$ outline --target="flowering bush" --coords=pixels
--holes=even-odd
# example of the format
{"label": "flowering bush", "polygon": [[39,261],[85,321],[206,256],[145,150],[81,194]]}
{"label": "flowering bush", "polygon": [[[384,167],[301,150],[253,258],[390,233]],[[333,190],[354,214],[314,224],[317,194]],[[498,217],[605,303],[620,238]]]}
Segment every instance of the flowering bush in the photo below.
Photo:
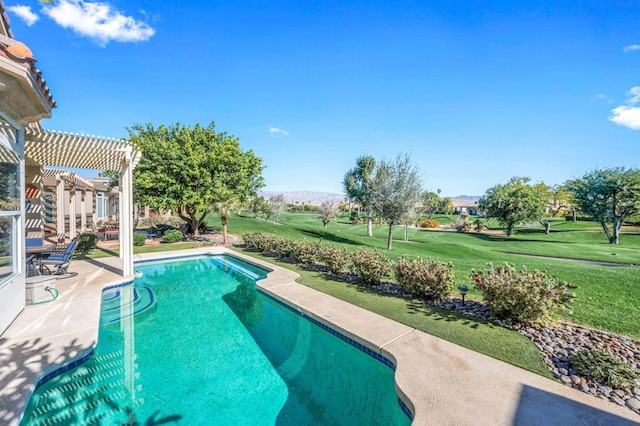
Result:
{"label": "flowering bush", "polygon": [[452,263],[446,263],[438,261],[434,259],[425,259],[418,257],[413,259],[403,256],[395,263],[395,274],[398,285],[408,294],[414,297],[424,298],[428,300],[440,300],[449,295],[454,276]]}
{"label": "flowering bush", "polygon": [[316,260],[321,247],[319,242],[312,242],[302,241],[295,244],[293,252],[293,257],[296,263],[304,265],[310,264]]}
{"label": "flowering bush", "polygon": [[551,277],[547,276],[546,272],[535,270],[531,272],[524,266],[518,272],[511,263],[495,268],[490,262],[487,269],[477,272],[473,269],[470,275],[476,287],[483,293],[483,297],[493,314],[499,318],[513,322],[522,322],[543,323],[553,318],[553,310],[567,305],[574,296],[568,291],[569,285],[565,282],[558,281]]}
{"label": "flowering bush", "polygon": [[379,284],[382,280],[390,276],[392,272],[392,264],[391,260],[376,250],[372,251],[357,251],[353,253],[351,257],[352,263],[352,269],[357,276],[359,276],[363,283],[370,285]]}
{"label": "flowering bush", "polygon": [[419,227],[424,228],[439,228],[440,226],[439,222],[437,220],[433,219],[424,219],[419,222]]}
{"label": "flowering bush", "polygon": [[325,264],[331,273],[336,274],[342,273],[349,259],[349,254],[346,250],[342,248],[337,246],[332,245],[321,248],[318,254],[318,260]]}

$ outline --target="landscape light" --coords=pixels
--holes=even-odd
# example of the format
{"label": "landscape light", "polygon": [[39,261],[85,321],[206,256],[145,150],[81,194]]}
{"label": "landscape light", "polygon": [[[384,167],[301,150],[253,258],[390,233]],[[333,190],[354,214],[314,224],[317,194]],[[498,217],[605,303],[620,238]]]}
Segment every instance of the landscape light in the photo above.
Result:
{"label": "landscape light", "polygon": [[468,287],[465,285],[461,285],[457,287],[460,290],[462,298],[462,305],[465,306],[465,296],[468,290]]}

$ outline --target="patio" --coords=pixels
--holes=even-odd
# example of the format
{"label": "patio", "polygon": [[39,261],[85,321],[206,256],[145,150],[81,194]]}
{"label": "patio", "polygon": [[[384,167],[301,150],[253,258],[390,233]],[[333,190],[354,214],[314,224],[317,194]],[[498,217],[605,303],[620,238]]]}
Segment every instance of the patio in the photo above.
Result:
{"label": "patio", "polygon": [[[394,360],[397,364],[396,377],[397,390],[415,414],[414,424],[494,425],[499,424],[540,425],[592,424],[597,425],[636,425],[639,417],[628,410],[590,396],[555,382],[445,341],[321,293],[295,282],[297,273],[247,257],[251,261],[273,269],[267,279],[257,282],[261,289],[276,298],[285,301],[311,317],[330,326],[374,351]],[[78,276],[59,280],[60,297],[53,303],[27,307],[0,339],[0,423],[16,425],[36,382],[46,374],[84,357],[91,352],[97,341],[101,291],[106,286],[124,281],[118,273],[116,257],[88,261],[74,261],[72,269]],[[210,248],[139,255],[138,260],[208,253],[221,253],[228,249]],[[234,256],[246,257],[235,251]],[[128,353],[133,356],[134,351],[131,347]]]}

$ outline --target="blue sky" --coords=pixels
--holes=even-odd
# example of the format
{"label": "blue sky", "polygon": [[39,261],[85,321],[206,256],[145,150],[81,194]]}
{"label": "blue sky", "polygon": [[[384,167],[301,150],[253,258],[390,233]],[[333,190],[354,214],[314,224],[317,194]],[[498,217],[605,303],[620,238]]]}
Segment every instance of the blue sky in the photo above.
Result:
{"label": "blue sky", "polygon": [[238,136],[244,149],[251,149],[264,159],[266,190],[278,191],[296,190],[342,192],[342,177],[362,153],[389,159],[408,152],[423,173],[425,189],[441,189],[444,195],[482,195],[488,188],[518,175],[556,185],[598,167],[639,167],[640,150],[640,5],[633,1],[486,1],[232,1],[118,0],[109,2],[62,0],[44,6],[35,0],[5,1],[14,37],[30,46],[58,105],[51,119],[42,120],[45,128],[114,137],[127,137],[126,127],[136,123],[188,124],[216,122],[217,129]]}

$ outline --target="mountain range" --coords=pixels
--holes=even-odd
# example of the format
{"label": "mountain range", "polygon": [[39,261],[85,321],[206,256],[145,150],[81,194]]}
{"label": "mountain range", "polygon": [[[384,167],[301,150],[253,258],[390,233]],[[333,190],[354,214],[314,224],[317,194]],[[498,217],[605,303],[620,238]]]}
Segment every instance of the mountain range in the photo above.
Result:
{"label": "mountain range", "polygon": [[[259,191],[258,195],[263,197],[268,200],[270,198],[282,194],[284,197],[287,203],[297,203],[304,204],[319,205],[326,201],[337,203],[341,202],[345,200],[344,194],[324,192],[306,191]],[[477,201],[481,196],[469,195],[460,195],[450,198],[453,200],[470,200]]]}

